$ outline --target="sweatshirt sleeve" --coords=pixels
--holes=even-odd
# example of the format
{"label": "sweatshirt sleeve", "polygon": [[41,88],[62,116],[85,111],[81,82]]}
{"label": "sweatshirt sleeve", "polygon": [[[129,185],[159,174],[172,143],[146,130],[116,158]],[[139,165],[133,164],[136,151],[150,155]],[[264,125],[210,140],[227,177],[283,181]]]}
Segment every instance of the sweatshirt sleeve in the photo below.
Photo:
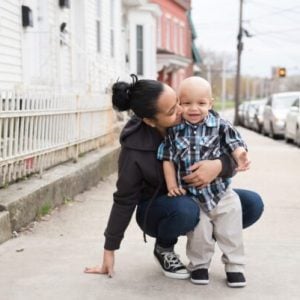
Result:
{"label": "sweatshirt sleeve", "polygon": [[223,153],[219,158],[221,161],[222,165],[222,169],[219,175],[219,177],[225,178],[229,178],[234,176],[236,173],[235,169],[237,168],[237,165],[235,161],[232,157],[232,156],[226,153]]}
{"label": "sweatshirt sleeve", "polygon": [[122,238],[123,239],[125,230],[128,226],[136,206],[140,198],[141,193],[142,179],[139,168],[134,157],[134,150],[122,149],[119,158],[119,165],[117,185],[117,191],[113,195],[114,200],[105,232],[105,243],[104,248],[107,250],[114,250],[119,249]]}

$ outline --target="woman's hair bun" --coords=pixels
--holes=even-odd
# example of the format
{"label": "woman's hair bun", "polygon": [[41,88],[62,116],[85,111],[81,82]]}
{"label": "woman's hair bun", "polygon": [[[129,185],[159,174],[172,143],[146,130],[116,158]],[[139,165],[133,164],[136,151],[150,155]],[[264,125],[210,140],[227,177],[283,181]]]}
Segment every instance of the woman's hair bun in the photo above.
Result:
{"label": "woman's hair bun", "polygon": [[112,102],[114,109],[118,110],[119,111],[125,111],[130,109],[130,100],[129,98],[130,84],[125,82],[120,81],[122,82],[117,82],[113,84],[112,89]]}

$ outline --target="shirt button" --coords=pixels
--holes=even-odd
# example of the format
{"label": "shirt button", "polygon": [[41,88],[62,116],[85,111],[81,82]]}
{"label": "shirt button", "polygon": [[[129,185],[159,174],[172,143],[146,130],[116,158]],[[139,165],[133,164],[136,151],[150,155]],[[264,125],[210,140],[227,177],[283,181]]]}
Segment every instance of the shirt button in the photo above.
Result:
{"label": "shirt button", "polygon": [[193,146],[193,150],[196,150],[196,146]]}
{"label": "shirt button", "polygon": [[192,133],[196,134],[198,132],[195,131]]}

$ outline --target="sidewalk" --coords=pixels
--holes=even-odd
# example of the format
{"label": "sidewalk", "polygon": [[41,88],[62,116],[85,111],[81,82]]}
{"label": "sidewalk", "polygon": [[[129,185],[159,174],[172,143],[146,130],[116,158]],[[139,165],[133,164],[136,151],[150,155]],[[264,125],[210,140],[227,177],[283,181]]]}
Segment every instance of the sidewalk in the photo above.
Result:
{"label": "sidewalk", "polygon": [[[89,275],[83,273],[84,267],[100,263],[104,239],[103,235],[112,202],[112,194],[115,189],[116,174],[101,182],[97,186],[75,197],[73,201],[55,210],[48,216],[17,237],[0,245],[0,299],[11,300],[51,300],[74,300],[101,300],[170,299],[174,300],[207,299],[299,299],[300,289],[299,271],[300,267],[300,216],[300,189],[298,184],[300,176],[300,149],[280,141],[275,141],[244,129],[239,129],[249,146],[252,168],[249,172],[237,175],[233,183],[234,187],[253,189],[262,195],[265,203],[265,212],[261,220],[254,226],[244,231],[245,246],[247,254],[247,265],[246,272],[248,287],[241,289],[231,289],[226,286],[224,273],[219,250],[215,254],[210,273],[210,284],[206,286],[195,286],[187,280],[177,280],[165,278],[154,261],[152,252],[154,240],[148,237],[148,244],[143,243],[142,235],[133,218],[120,248],[116,255],[116,275],[111,280],[105,276]],[[186,263],[185,246],[186,238],[182,237],[176,249]]]}

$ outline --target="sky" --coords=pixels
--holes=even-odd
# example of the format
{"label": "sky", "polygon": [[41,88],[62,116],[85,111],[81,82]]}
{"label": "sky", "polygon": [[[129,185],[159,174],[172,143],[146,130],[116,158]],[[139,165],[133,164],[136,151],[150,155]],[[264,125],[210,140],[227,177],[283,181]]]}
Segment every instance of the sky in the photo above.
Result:
{"label": "sky", "polygon": [[[286,67],[287,75],[300,74],[300,0],[244,0],[243,11],[243,27],[249,34],[254,35],[250,38],[243,36],[244,47],[241,59],[241,71],[243,75],[270,77],[272,66]],[[237,54],[237,35],[238,29],[240,0],[192,0],[192,16],[197,34],[196,45],[205,49],[227,54],[231,56],[236,60]]]}

